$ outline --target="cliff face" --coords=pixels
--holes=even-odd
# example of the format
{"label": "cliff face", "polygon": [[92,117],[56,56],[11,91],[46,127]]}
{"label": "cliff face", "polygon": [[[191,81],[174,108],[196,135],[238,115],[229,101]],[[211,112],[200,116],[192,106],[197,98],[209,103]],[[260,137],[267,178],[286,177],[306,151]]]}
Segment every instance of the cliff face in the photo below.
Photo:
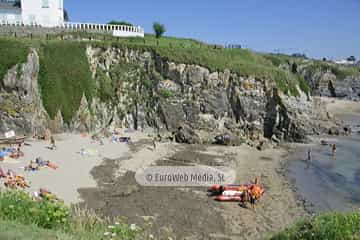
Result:
{"label": "cliff face", "polygon": [[127,127],[161,135],[165,137],[174,137],[178,142],[193,143],[217,143],[236,145],[246,141],[252,144],[262,144],[267,141],[265,138],[275,141],[306,141],[306,135],[326,131],[333,126],[331,124],[319,125],[319,120],[328,120],[325,112],[308,96],[300,90],[300,97],[288,97],[277,90],[274,82],[236,75],[229,70],[221,72],[211,72],[202,66],[170,62],[155,53],[125,48],[95,48],[88,46],[86,52],[92,76],[96,82],[96,93],[90,102],[83,96],[79,109],[74,115],[69,124],[65,124],[59,111],[54,120],[50,119],[43,106],[37,84],[39,61],[36,51],[32,49],[26,63],[17,65],[10,69],[3,80],[0,98],[2,103],[0,125],[1,131],[12,129],[25,132],[42,131],[47,127],[59,132],[64,130],[87,131],[97,131],[103,128],[120,127]]}
{"label": "cliff face", "polygon": [[0,132],[4,132],[14,128],[17,132],[24,133],[30,132],[34,128],[41,128],[51,122],[42,104],[38,86],[39,58],[37,52],[32,49],[27,58],[27,63],[20,63],[12,67],[5,76],[0,85],[1,86],[0,95],[0,112],[1,116],[0,121]]}
{"label": "cliff face", "polygon": [[332,63],[326,62],[316,62],[308,60],[300,64],[297,64],[291,61],[287,64],[282,65],[281,67],[297,73],[301,74],[308,83],[312,90],[312,94],[316,96],[320,96],[337,97],[350,99],[355,100],[359,100],[360,96],[360,68],[355,66],[343,66]]}

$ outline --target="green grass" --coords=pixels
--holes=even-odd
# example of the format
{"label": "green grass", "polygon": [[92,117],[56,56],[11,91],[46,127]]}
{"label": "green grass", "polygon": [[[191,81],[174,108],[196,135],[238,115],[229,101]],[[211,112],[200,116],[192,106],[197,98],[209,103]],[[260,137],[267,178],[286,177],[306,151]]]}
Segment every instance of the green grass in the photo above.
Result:
{"label": "green grass", "polygon": [[27,53],[30,52],[28,48],[25,44],[20,41],[10,41],[6,39],[1,39],[0,37],[0,79],[3,79],[8,70],[12,67],[17,64],[26,62]]}
{"label": "green grass", "polygon": [[336,240],[351,240],[360,239],[360,213],[352,212],[354,213],[333,213],[321,214],[307,220],[301,221],[294,226],[285,230],[269,239],[272,240]]}
{"label": "green grass", "polygon": [[[95,94],[105,101],[111,100],[113,83],[105,80],[100,82],[99,86],[95,87],[95,80],[91,76],[85,51],[86,45],[90,44],[94,46],[105,48],[111,46],[124,49],[129,48],[145,51],[149,51],[165,60],[181,63],[199,65],[207,68],[211,71],[223,71],[227,69],[242,76],[250,76],[272,82],[282,91],[289,95],[299,96],[296,85],[309,94],[311,89],[308,84],[301,76],[279,68],[281,63],[295,62],[299,65],[306,64],[309,71],[314,72],[320,69],[329,69],[341,79],[349,75],[360,76],[359,67],[343,67],[319,61],[311,60],[308,64],[301,58],[278,54],[259,54],[246,49],[224,49],[217,46],[204,43],[190,39],[166,37],[157,39],[152,35],[147,35],[143,38],[115,38],[108,35],[94,34],[82,32],[70,33],[77,39],[82,39],[83,41],[70,40],[64,41],[54,40],[60,37],[55,35],[52,40],[1,38],[0,44],[6,51],[1,50],[0,67],[0,74],[4,75],[7,69],[19,62],[24,62],[29,46],[38,49],[40,56],[40,72],[39,83],[44,105],[52,119],[60,108],[65,122],[69,122],[79,105],[83,92],[90,101]],[[90,37],[99,41],[85,41]]]}
{"label": "green grass", "polygon": [[81,210],[77,208],[71,209],[63,204],[62,202],[49,199],[43,199],[39,202],[32,199],[29,194],[24,191],[14,190],[0,191],[0,239],[28,240],[37,239],[88,240],[110,239],[110,237],[104,237],[104,232],[116,233],[118,237],[113,240],[129,240],[142,239],[143,229],[137,226],[133,227],[123,220],[119,218],[116,223],[112,228],[108,228],[108,222],[101,219],[93,212],[86,210]]}
{"label": "green grass", "polygon": [[5,240],[48,240],[52,239],[65,240],[97,240],[102,239],[103,233],[96,234],[84,232],[79,232],[69,233],[62,230],[52,230],[41,228],[33,224],[28,224],[26,225],[18,222],[5,220],[0,220],[0,239]]}
{"label": "green grass", "polygon": [[317,71],[321,71],[323,72],[328,71],[332,72],[336,76],[338,80],[344,80],[346,77],[351,76],[360,77],[360,67],[348,66],[342,66],[325,62],[318,61],[314,61],[313,63],[307,65],[306,70],[312,73],[316,72]]}
{"label": "green grass", "polygon": [[85,94],[89,102],[90,102],[95,91],[95,82],[91,75],[91,74],[85,50],[86,49],[85,44],[77,42],[69,42],[52,41],[41,43],[40,54],[40,66],[39,83],[44,106],[52,119],[55,116],[58,110],[61,110],[65,122],[69,122],[76,111],[78,110],[82,95]]}
{"label": "green grass", "polygon": [[70,213],[69,209],[65,207],[62,203],[49,201],[45,201],[37,202],[33,201],[29,195],[21,191],[17,191],[10,190],[6,191],[0,191],[0,217],[5,220],[16,221],[20,222],[24,224],[35,224],[40,227],[51,229],[60,227],[68,227],[70,224]]}

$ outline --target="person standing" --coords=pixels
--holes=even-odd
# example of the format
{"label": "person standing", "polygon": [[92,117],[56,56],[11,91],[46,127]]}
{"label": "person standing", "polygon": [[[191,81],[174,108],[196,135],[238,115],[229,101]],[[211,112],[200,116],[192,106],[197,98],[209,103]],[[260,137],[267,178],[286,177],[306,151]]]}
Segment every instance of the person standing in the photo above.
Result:
{"label": "person standing", "polygon": [[335,157],[337,148],[335,142],[332,146],[332,156]]}
{"label": "person standing", "polygon": [[312,159],[312,151],[309,147],[308,152],[308,156],[307,159],[309,163]]}
{"label": "person standing", "polygon": [[53,136],[50,137],[50,142],[52,150],[55,150],[56,149],[55,140]]}
{"label": "person standing", "polygon": [[152,142],[153,144],[153,150],[156,150],[156,142],[155,137]]}

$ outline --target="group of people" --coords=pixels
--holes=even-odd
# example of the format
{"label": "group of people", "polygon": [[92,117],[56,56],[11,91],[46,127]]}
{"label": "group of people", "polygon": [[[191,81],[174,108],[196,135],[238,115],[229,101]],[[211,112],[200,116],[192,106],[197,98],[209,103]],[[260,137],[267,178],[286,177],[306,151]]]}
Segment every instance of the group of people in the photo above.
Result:
{"label": "group of people", "polygon": [[47,167],[51,168],[55,170],[59,167],[53,163],[49,161],[43,160],[43,159],[39,157],[34,160],[36,161],[33,161],[31,160],[29,165],[24,168],[25,171],[35,171],[40,170],[41,167]]}
{"label": "group of people", "polygon": [[241,199],[241,203],[243,207],[247,208],[247,203],[250,203],[253,209],[255,210],[255,204],[257,200],[259,200],[262,194],[262,190],[259,181],[259,180],[256,176],[254,183],[247,189],[243,191]]}
{"label": "group of people", "polygon": [[[335,159],[336,155],[337,147],[335,143],[331,144],[329,144],[331,148],[332,155]],[[308,152],[308,156],[307,158],[308,162],[312,161],[312,151],[309,147]]]}
{"label": "group of people", "polygon": [[54,150],[56,149],[55,139],[52,135],[50,130],[48,129],[47,128],[44,135],[40,135],[35,131],[33,138],[37,140],[41,140],[50,141],[50,145],[49,149]]}
{"label": "group of people", "polygon": [[20,188],[21,189],[29,188],[29,186],[26,182],[24,177],[20,175],[18,175],[14,172],[12,170],[8,170],[6,174],[0,167],[0,178],[4,178],[4,183],[5,187],[16,189]]}
{"label": "group of people", "polygon": [[12,147],[6,148],[4,147],[0,152],[0,161],[3,161],[5,158],[7,156],[14,159],[17,159],[24,156],[24,154],[21,150],[21,143],[20,143],[17,145]]}

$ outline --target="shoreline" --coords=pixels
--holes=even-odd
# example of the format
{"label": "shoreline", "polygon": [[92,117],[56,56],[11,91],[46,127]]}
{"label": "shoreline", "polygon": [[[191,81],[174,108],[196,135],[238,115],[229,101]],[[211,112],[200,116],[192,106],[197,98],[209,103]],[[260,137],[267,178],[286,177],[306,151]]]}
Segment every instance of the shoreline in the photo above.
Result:
{"label": "shoreline", "polygon": [[[350,136],[346,136],[338,135],[340,136],[326,134],[315,136],[310,136],[310,143],[300,144],[295,143],[293,144],[285,144],[289,146],[289,152],[288,159],[283,167],[286,171],[287,176],[286,177],[291,184],[294,192],[299,199],[304,202],[304,208],[309,214],[313,214],[319,211],[314,208],[314,204],[308,199],[301,194],[297,186],[295,176],[290,176],[290,171],[289,167],[292,161],[301,161],[298,159],[292,158],[291,155],[299,154],[300,152],[304,153],[304,160],[306,156],[306,148],[313,147],[316,149],[321,149],[321,140],[340,141],[345,138],[350,138],[354,137],[357,133],[353,132]],[[360,102],[348,100],[332,98],[322,97],[321,100],[331,117],[332,115],[336,120],[340,120],[341,122],[356,128],[359,123],[354,122],[360,115]],[[321,213],[323,210],[320,210]]]}
{"label": "shoreline", "polygon": [[[286,143],[260,151],[246,145],[238,147],[232,147],[212,145],[186,145],[168,142],[158,143],[155,152],[152,146],[152,139],[141,132],[125,133],[132,138],[131,144],[111,143],[106,138],[104,146],[91,144],[89,136],[85,138],[74,134],[62,134],[58,139],[59,149],[54,151],[46,149],[48,142],[35,141],[34,145],[25,147],[25,158],[20,159],[18,163],[5,163],[11,167],[23,166],[35,157],[41,156],[58,164],[61,169],[54,171],[47,169],[43,169],[38,172],[25,174],[36,188],[44,186],[65,200],[67,204],[74,203],[94,210],[103,217],[111,217],[123,216],[128,218],[131,223],[143,224],[145,218],[154,220],[154,234],[158,236],[165,236],[168,232],[170,236],[191,237],[199,239],[206,237],[216,239],[222,238],[235,239],[261,239],[285,228],[299,220],[314,214],[309,208],[309,202],[301,196],[296,186],[296,182],[289,176],[289,165],[292,161],[291,157],[300,147],[308,147],[316,143],[313,136],[309,144]],[[220,163],[233,168],[237,174],[236,184],[242,184],[253,181],[255,177],[259,177],[266,190],[265,194],[256,207],[256,211],[240,207],[238,203],[222,203],[216,202],[206,196],[206,188],[146,188],[137,184],[133,174],[140,169],[153,165],[180,166],[184,164],[210,165],[214,163]],[[82,157],[77,153],[82,147],[90,150],[94,150],[95,156]],[[331,114],[336,113],[333,109]],[[0,163],[3,168],[4,163]]]}

